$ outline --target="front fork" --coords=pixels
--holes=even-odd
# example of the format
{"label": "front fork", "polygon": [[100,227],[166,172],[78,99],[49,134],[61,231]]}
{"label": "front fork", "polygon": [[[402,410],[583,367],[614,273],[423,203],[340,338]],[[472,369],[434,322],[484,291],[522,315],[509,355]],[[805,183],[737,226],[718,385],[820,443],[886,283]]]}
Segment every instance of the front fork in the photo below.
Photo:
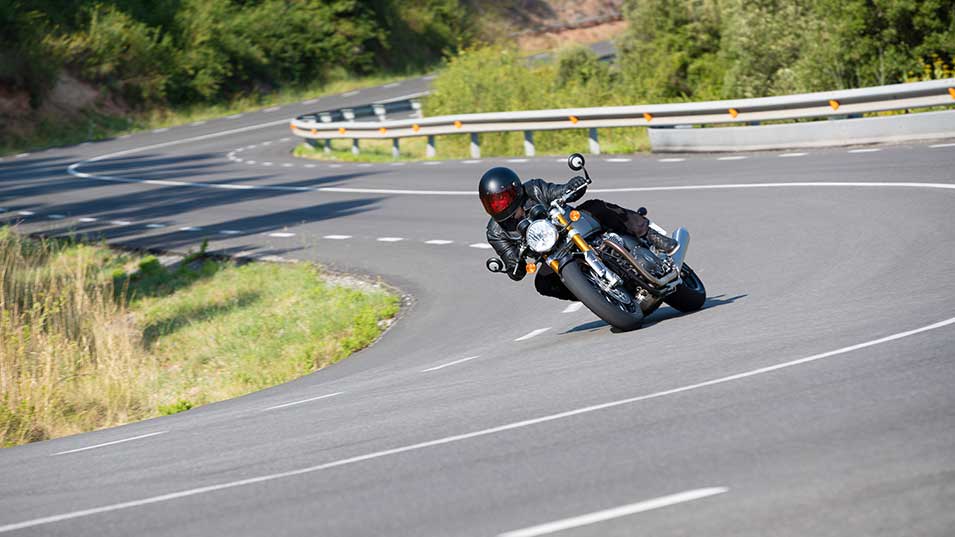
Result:
{"label": "front fork", "polygon": [[[563,215],[558,213],[556,217],[558,221],[566,230],[568,237],[577,247],[582,252],[585,261],[605,285],[609,288],[613,288],[620,284],[621,281],[619,277],[607,268],[583,237],[572,227]],[[547,256],[546,261],[555,273],[559,273],[559,261]]]}

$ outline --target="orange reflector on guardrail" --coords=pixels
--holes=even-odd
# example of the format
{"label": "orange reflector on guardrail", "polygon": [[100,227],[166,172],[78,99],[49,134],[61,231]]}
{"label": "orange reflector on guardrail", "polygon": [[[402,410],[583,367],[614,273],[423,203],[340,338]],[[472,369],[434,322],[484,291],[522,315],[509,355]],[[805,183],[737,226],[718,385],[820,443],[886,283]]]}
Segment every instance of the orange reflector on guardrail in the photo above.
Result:
{"label": "orange reflector on guardrail", "polygon": [[413,124],[411,128],[412,128],[413,132],[417,132],[420,130],[420,126],[417,124]]}
{"label": "orange reflector on guardrail", "polygon": [[457,120],[453,123],[456,128],[461,128],[463,124],[462,123],[462,122]]}
{"label": "orange reflector on guardrail", "polygon": [[572,115],[568,118],[571,123],[574,124],[578,123],[579,120],[580,119],[575,116]]}
{"label": "orange reflector on guardrail", "polygon": [[948,88],[948,91],[952,98],[953,99],[955,99],[955,88]]}
{"label": "orange reflector on guardrail", "polygon": [[652,115],[648,113],[644,113],[643,116],[646,121],[649,122],[653,119],[653,117]]}
{"label": "orange reflector on guardrail", "polygon": [[339,127],[338,131],[340,135],[341,134],[345,134],[346,133],[346,129],[343,127]]}
{"label": "orange reflector on guardrail", "polygon": [[739,112],[738,110],[734,108],[731,108],[727,110],[729,114],[732,118],[736,118],[738,116]]}
{"label": "orange reflector on guardrail", "polygon": [[311,131],[310,131],[312,135],[317,135],[317,129],[313,129],[315,128],[311,129]]}
{"label": "orange reflector on guardrail", "polygon": [[840,103],[838,101],[834,100],[829,100],[829,104],[832,109],[834,110],[838,110]]}
{"label": "orange reflector on guardrail", "polygon": [[383,127],[379,128],[379,133],[381,134],[385,134],[387,131],[387,129]]}

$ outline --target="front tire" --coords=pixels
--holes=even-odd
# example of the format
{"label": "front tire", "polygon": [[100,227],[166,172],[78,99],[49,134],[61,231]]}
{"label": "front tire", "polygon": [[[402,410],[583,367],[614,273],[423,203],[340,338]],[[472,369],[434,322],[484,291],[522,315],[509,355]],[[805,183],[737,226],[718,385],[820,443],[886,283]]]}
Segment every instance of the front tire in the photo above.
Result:
{"label": "front tire", "polygon": [[700,310],[704,304],[706,299],[706,291],[702,281],[688,265],[684,264],[681,273],[682,282],[673,293],[664,298],[664,302],[676,309],[684,313]]}
{"label": "front tire", "polygon": [[561,269],[560,276],[566,287],[589,309],[600,318],[619,330],[626,331],[637,329],[641,326],[644,316],[638,304],[632,301],[635,311],[629,311],[622,305],[609,296],[592,281],[585,272],[590,273],[590,267],[579,260],[570,261]]}

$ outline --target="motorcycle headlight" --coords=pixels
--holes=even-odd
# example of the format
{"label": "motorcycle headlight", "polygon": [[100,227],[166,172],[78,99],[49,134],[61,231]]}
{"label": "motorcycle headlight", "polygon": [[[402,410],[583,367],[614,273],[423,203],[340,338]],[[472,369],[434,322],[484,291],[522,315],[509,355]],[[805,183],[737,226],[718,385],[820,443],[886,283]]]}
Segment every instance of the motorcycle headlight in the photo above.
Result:
{"label": "motorcycle headlight", "polygon": [[538,253],[543,253],[549,251],[556,244],[558,236],[558,232],[555,226],[546,220],[537,220],[530,224],[526,231],[525,235],[528,246],[532,250]]}

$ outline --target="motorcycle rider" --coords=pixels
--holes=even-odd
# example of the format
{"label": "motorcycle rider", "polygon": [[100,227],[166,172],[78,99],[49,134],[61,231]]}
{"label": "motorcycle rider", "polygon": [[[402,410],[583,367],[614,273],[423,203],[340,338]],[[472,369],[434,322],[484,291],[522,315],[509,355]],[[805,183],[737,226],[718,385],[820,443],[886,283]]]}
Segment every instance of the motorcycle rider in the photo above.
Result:
{"label": "motorcycle rider", "polygon": [[[527,210],[537,204],[547,205],[568,193],[574,192],[566,201],[572,202],[581,198],[585,193],[587,180],[578,175],[565,184],[550,183],[540,179],[533,179],[523,183],[514,171],[506,167],[496,167],[488,170],[480,180],[478,189],[482,205],[490,217],[487,227],[487,240],[503,261],[506,272],[512,280],[519,281],[526,275],[525,260],[519,258],[522,237],[517,228],[518,223],[524,219]],[[675,240],[659,233],[649,227],[649,221],[642,214],[599,199],[590,199],[577,206],[578,210],[588,212],[607,229],[618,234],[645,238],[657,249],[670,254],[677,248],[678,244]],[[576,300],[554,271],[548,265],[542,264],[535,279],[535,286],[539,294],[565,300]]]}

